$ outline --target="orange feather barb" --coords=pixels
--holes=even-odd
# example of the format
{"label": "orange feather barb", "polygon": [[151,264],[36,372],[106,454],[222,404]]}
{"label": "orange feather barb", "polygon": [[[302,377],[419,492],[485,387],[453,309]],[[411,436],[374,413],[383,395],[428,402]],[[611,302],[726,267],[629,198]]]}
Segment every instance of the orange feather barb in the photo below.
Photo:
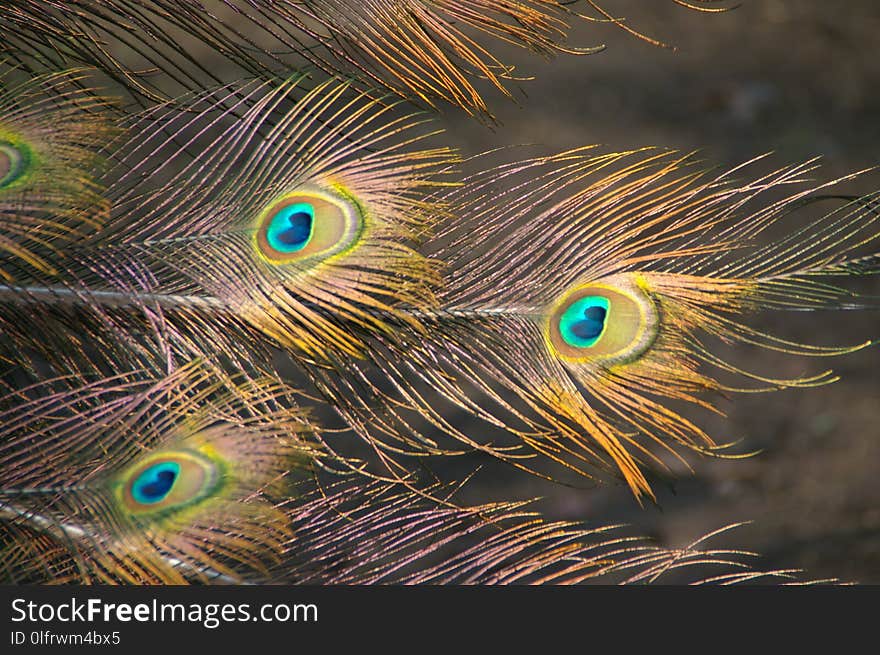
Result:
{"label": "orange feather barb", "polygon": [[[599,2],[569,3],[550,0],[279,0],[168,1],[82,0],[60,3],[50,0],[11,0],[0,18],[0,28],[12,46],[8,49],[23,65],[94,66],[140,97],[159,101],[230,80],[217,77],[219,68],[238,70],[236,77],[286,78],[291,70],[313,66],[331,75],[360,75],[369,85],[385,88],[433,107],[440,99],[473,114],[492,117],[476,79],[512,98],[509,83],[522,81],[496,51],[508,43],[548,57],[558,54],[590,54],[603,50],[603,46],[580,48],[566,44],[568,34],[577,22],[610,23],[656,45],[664,44],[637,31],[626,19],[612,15]],[[731,4],[717,0],[671,1],[682,7],[706,13],[725,11]],[[226,62],[220,68],[189,54],[199,48]]]}

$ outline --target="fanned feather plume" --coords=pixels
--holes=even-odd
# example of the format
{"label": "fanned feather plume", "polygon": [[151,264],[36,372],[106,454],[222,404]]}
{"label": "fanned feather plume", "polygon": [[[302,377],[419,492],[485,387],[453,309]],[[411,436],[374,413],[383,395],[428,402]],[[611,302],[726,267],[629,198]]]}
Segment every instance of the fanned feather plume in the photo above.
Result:
{"label": "fanned feather plume", "polygon": [[496,503],[473,507],[460,507],[428,501],[424,496],[382,483],[366,485],[345,481],[321,490],[321,495],[300,505],[294,520],[296,539],[291,545],[291,557],[280,574],[287,581],[306,584],[425,584],[490,585],[513,584],[655,584],[674,579],[678,584],[731,584],[760,580],[785,583],[802,581],[799,571],[756,568],[757,555],[743,550],[706,548],[706,542],[738,525],[724,527],[680,548],[665,548],[644,538],[627,535],[620,526],[593,527],[578,522],[548,521],[528,509],[527,503]]}
{"label": "fanned feather plume", "polygon": [[[99,226],[109,215],[109,205],[96,178],[101,174],[99,151],[114,134],[111,120],[107,114],[108,103],[78,89],[76,85],[83,75],[75,72],[45,74],[21,81],[19,72],[0,64],[0,251],[45,273],[53,271],[50,258],[57,258],[64,247]],[[8,282],[13,279],[12,271],[0,264],[0,276]]]}
{"label": "fanned feather plume", "polygon": [[284,389],[270,382],[257,380],[226,387],[209,370],[194,363],[159,381],[133,373],[88,384],[66,379],[9,392],[3,399],[0,435],[0,516],[4,579],[8,582],[45,581],[151,583],[224,580],[230,583],[265,572],[280,563],[286,541],[291,537],[289,516],[274,503],[287,498],[293,470],[307,471],[316,451],[303,415],[288,404]]}
{"label": "fanned feather plume", "polygon": [[[330,74],[360,74],[370,83],[433,104],[440,98],[475,114],[491,115],[489,108],[473,79],[480,78],[509,97],[514,67],[501,60],[494,47],[507,42],[547,57],[561,53],[590,54],[603,47],[582,48],[566,45],[568,31],[580,20],[612,23],[658,46],[663,44],[638,32],[626,19],[614,16],[593,0],[583,3],[587,14],[556,0],[285,0],[168,1],[90,0],[12,0],[0,18],[0,27],[7,36],[7,49],[26,65],[38,68],[48,62],[57,67],[83,64],[96,67],[141,97],[160,100],[225,81],[204,57],[195,58],[191,52],[202,48],[236,72],[235,77],[283,78],[308,63]],[[704,12],[725,11],[726,2],[672,0],[677,5]]]}
{"label": "fanned feather plume", "polygon": [[683,568],[691,581],[736,582],[760,578],[793,579],[793,572],[754,570],[750,552],[701,548],[702,539],[682,549],[668,549],[622,534],[617,526],[591,528],[571,522],[547,522],[520,503],[495,503],[463,508],[435,497],[442,489],[435,487],[418,492],[349,475],[318,487],[306,478],[295,482],[296,473],[308,471],[322,452],[311,440],[313,430],[291,406],[287,390],[271,382],[255,380],[220,385],[210,370],[195,362],[158,381],[136,372],[90,383],[68,378],[17,390],[0,397],[0,555],[0,579],[7,583],[201,583],[392,584],[632,583],[655,582]]}
{"label": "fanned feather plume", "polygon": [[[458,507],[453,486],[422,486],[405,458],[480,450],[545,476],[542,458],[587,475],[597,466],[621,474],[637,498],[653,495],[646,471],[685,448],[723,454],[725,446],[678,411],[681,403],[717,411],[710,394],[744,390],[721,376],[745,377],[762,390],[819,385],[836,379],[831,372],[789,380],[742,371],[716,353],[712,340],[805,355],[841,355],[866,346],[808,346],[761,333],[746,318],[757,310],[823,310],[866,306],[838,281],[878,272],[879,196],[841,197],[833,184],[805,186],[813,161],[746,182],[700,169],[690,156],[649,150],[593,156],[585,149],[514,163],[457,181],[458,157],[449,148],[417,149],[423,117],[399,112],[401,102],[366,89],[365,83],[432,106],[439,100],[491,118],[477,79],[510,97],[514,70],[491,46],[503,41],[546,55],[595,52],[564,45],[575,18],[611,23],[662,46],[592,0],[590,17],[557,0],[352,0],[177,2],[11,0],[0,12],[0,359],[0,578],[11,583],[505,583],[656,582],[677,569],[695,572],[695,582],[740,582],[795,573],[753,570],[740,550],[666,549],[601,528],[544,520],[517,501]],[[323,398],[347,421],[347,432],[333,437],[313,425],[275,369],[278,350],[286,352]],[[99,85],[109,81],[149,108],[115,128]],[[838,207],[805,227],[774,237],[785,215],[831,199]],[[452,419],[449,408],[472,415],[514,440],[499,444]],[[378,461],[342,457],[353,430],[368,441]],[[291,71],[304,65],[353,79],[313,82]],[[671,1],[705,13],[725,10],[716,0]],[[223,67],[192,54],[205,48]],[[772,191],[798,189],[777,200]]]}
{"label": "fanned feather plume", "polygon": [[[876,196],[837,201],[839,208],[781,238],[768,235],[789,213],[819,201],[833,183],[810,187],[801,181],[814,167],[812,163],[785,168],[750,182],[734,181],[740,170],[719,174],[700,169],[690,156],[650,151],[593,156],[577,151],[502,167],[450,192],[444,199],[464,217],[425,248],[448,264],[447,284],[439,295],[440,311],[418,314],[425,327],[419,334],[402,328],[396,339],[377,343],[372,358],[378,369],[352,361],[319,371],[317,383],[379,447],[390,452],[423,448],[445,432],[467,445],[533,468],[536,453],[586,474],[588,464],[619,471],[637,496],[653,494],[642,468],[664,465],[662,454],[680,446],[715,453],[723,446],[673,407],[680,401],[717,411],[706,393],[742,390],[716,378],[719,373],[745,377],[765,390],[819,385],[836,379],[830,372],[796,379],[779,379],[739,370],[719,356],[707,340],[747,344],[799,355],[824,356],[850,353],[870,343],[839,347],[796,344],[751,328],[747,318],[759,309],[812,310],[859,306],[857,295],[838,284],[846,275],[878,273],[876,249],[880,213]],[[495,447],[445,420],[452,407],[464,410],[519,437],[521,448]],[[770,191],[798,185],[798,191],[771,201]],[[419,436],[417,416],[434,426]],[[474,234],[480,234],[484,247],[474,247]]]}
{"label": "fanned feather plume", "polygon": [[[435,292],[440,280],[437,264],[415,250],[442,214],[444,207],[430,196],[443,182],[439,173],[456,160],[449,149],[414,150],[420,117],[394,115],[392,106],[350,89],[345,82],[326,81],[295,102],[288,98],[297,81],[275,87],[259,82],[197,95],[185,111],[176,105],[151,110],[129,130],[131,141],[115,149],[122,163],[108,174],[113,215],[107,225],[65,250],[63,265],[53,277],[27,266],[18,266],[13,282],[0,290],[8,351],[27,345],[53,360],[59,351],[44,334],[51,331],[60,342],[88,335],[106,362],[130,357],[134,329],[152,333],[164,345],[153,349],[160,361],[178,353],[183,361],[220,352],[245,367],[249,360],[268,359],[266,344],[288,348],[300,361],[326,361],[331,354],[366,357],[364,338],[376,330],[393,336],[392,320],[418,324],[410,308],[436,308]],[[225,99],[234,100],[243,115],[239,118],[222,109]],[[37,339],[22,313],[39,322]],[[63,371],[79,370],[68,361],[59,365]]]}
{"label": "fanned feather plume", "polygon": [[[760,207],[755,199],[798,182],[813,165],[792,166],[746,184],[698,170],[686,155],[638,152],[592,156],[585,150],[503,166],[443,192],[438,176],[456,160],[447,149],[411,152],[399,134],[416,120],[392,117],[391,106],[329,81],[287,105],[294,82],[276,88],[256,82],[196,96],[187,112],[174,105],[152,110],[139,122],[110,192],[115,219],[66,251],[63,273],[53,278],[25,265],[12,284],[0,287],[7,358],[32,369],[15,353],[25,344],[64,371],[81,370],[65,340],[83,338],[101,353],[105,372],[116,359],[142,366],[145,355],[132,356],[131,318],[150,338],[133,339],[163,370],[198,356],[252,372],[271,373],[272,346],[286,349],[351,426],[373,443],[395,475],[407,474],[392,455],[450,452],[438,443],[443,434],[531,469],[522,459],[538,453],[580,472],[593,465],[619,471],[637,496],[653,494],[642,468],[663,465],[662,453],[677,444],[712,453],[721,449],[715,440],[669,405],[680,400],[712,409],[703,392],[736,390],[712,377],[705,368],[743,374],[706,347],[702,334],[807,355],[843,354],[855,348],[800,346],[754,331],[742,318],[757,308],[819,308],[843,300],[847,293],[819,277],[875,272],[876,255],[859,251],[877,237],[877,213],[871,196],[850,203],[788,237],[766,241],[767,229],[825,187],[806,189]],[[516,436],[522,446],[494,446],[456,428],[442,415],[449,402]],[[749,376],[772,388],[815,385],[834,378],[828,373],[798,381]],[[414,249],[445,216],[447,226],[419,250]],[[427,420],[440,435],[423,433],[412,416]],[[440,260],[447,266],[444,286],[437,272]],[[475,247],[474,234],[482,234],[488,248]],[[22,308],[39,323],[23,321]],[[143,191],[146,176],[155,190]]]}

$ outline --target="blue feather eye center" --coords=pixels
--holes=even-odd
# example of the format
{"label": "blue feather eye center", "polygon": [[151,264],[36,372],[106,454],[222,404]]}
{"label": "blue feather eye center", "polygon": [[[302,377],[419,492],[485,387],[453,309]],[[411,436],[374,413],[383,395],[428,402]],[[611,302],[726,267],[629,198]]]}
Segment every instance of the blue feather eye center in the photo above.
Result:
{"label": "blue feather eye center", "polygon": [[611,305],[610,300],[602,296],[591,296],[583,297],[572,303],[562,314],[559,319],[559,331],[566,344],[575,348],[591,348],[600,340],[605,330],[609,316]]}
{"label": "blue feather eye center", "polygon": [[124,505],[131,514],[137,516],[156,516],[169,512],[182,510],[215,492],[222,483],[224,467],[211,454],[187,449],[174,449],[161,451],[144,457],[121,475],[119,493]]}
{"label": "blue feather eye center", "polygon": [[282,197],[269,205],[260,215],[255,226],[255,246],[262,259],[272,265],[298,263],[307,266],[341,253],[355,246],[364,224],[362,208],[340,189],[329,189],[305,188]]}
{"label": "blue feather eye center", "polygon": [[645,280],[638,274],[625,273],[606,277],[591,283],[571,288],[556,304],[548,309],[545,326],[545,337],[547,345],[553,354],[570,363],[583,363],[606,367],[632,362],[648,350],[658,334],[659,324],[658,306],[645,291]]}
{"label": "blue feather eye center", "polygon": [[170,461],[155,464],[143,471],[135,480],[132,485],[131,494],[136,502],[146,505],[154,504],[162,501],[169,495],[180,475],[180,465],[176,462]]}
{"label": "blue feather eye center", "polygon": [[8,142],[0,141],[0,189],[12,184],[24,174],[27,163],[27,157],[17,148]]}
{"label": "blue feather eye center", "polygon": [[315,217],[315,209],[311,203],[302,202],[284,206],[271,217],[266,233],[266,239],[270,247],[282,254],[287,254],[299,252],[308,245],[314,233]]}

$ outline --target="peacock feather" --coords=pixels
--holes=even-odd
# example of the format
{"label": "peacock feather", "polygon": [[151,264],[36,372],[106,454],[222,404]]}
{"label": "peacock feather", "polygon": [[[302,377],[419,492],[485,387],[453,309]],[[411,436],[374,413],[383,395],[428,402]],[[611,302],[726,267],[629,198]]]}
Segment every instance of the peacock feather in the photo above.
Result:
{"label": "peacock feather", "polygon": [[[107,115],[108,103],[78,89],[76,85],[84,75],[76,72],[46,74],[22,80],[18,72],[0,63],[0,252],[44,273],[52,272],[51,257],[57,257],[64,244],[76,240],[105,221],[110,211],[97,178],[100,172],[99,150],[113,135],[112,122]],[[8,282],[14,281],[13,271],[0,265],[0,275]]]}
{"label": "peacock feather", "polygon": [[[420,119],[387,120],[393,107],[340,83],[322,83],[299,99],[290,98],[295,81],[276,87],[260,81],[197,95],[185,111],[176,103],[149,111],[137,123],[109,191],[115,218],[65,251],[65,268],[52,279],[26,267],[13,284],[0,287],[9,360],[21,349],[39,352],[64,372],[78,372],[80,364],[63,343],[79,331],[101,353],[105,374],[115,360],[170,369],[196,356],[255,374],[272,374],[272,348],[283,348],[354,430],[367,438],[396,477],[408,472],[393,454],[448,453],[445,436],[530,469],[535,454],[587,475],[592,466],[620,472],[636,496],[653,495],[643,469],[664,467],[663,453],[678,454],[677,446],[718,454],[725,446],[671,407],[681,401],[713,410],[708,393],[740,390],[706,369],[748,377],[770,389],[821,384],[834,379],[831,373],[789,381],[740,371],[717,355],[706,337],[807,355],[835,355],[865,347],[814,347],[791,343],[750,328],[745,317],[759,309],[818,309],[834,305],[857,306],[847,290],[831,284],[832,278],[876,272],[876,201],[870,197],[851,200],[801,230],[774,240],[763,237],[788,214],[819,200],[834,183],[810,187],[801,181],[815,165],[795,165],[747,182],[701,170],[689,156],[649,150],[593,156],[588,149],[512,163],[452,185],[450,167],[457,160],[448,149],[411,151],[399,132]],[[458,429],[443,417],[450,403],[515,436],[516,443],[497,447]],[[799,190],[762,206],[761,198],[793,186]],[[229,102],[242,103],[233,121],[225,122]],[[143,191],[145,177],[156,190]]]}
{"label": "peacock feather", "polygon": [[[423,145],[434,134],[396,96],[448,101],[474,114],[491,115],[474,78],[509,95],[514,70],[484,43],[504,41],[548,55],[576,50],[563,45],[574,18],[607,21],[645,37],[591,0],[598,19],[551,0],[374,0],[168,2],[12,0],[0,15],[2,74],[0,85],[0,454],[0,566],[5,582],[196,582],[445,583],[654,581],[677,568],[726,567],[709,581],[734,582],[769,575],[738,562],[740,551],[662,548],[576,523],[548,522],[515,501],[461,507],[453,501],[456,485],[423,484],[409,457],[481,451],[550,478],[552,462],[589,476],[597,466],[622,476],[638,499],[653,495],[648,472],[688,449],[727,456],[726,445],[684,415],[682,404],[717,411],[718,394],[817,385],[836,379],[831,372],[794,378],[743,371],[720,353],[721,345],[744,344],[804,356],[841,355],[868,346],[810,346],[762,332],[749,321],[759,311],[862,309],[869,303],[847,288],[849,279],[877,272],[877,195],[850,197],[837,190],[853,176],[823,184],[807,183],[814,161],[739,180],[754,161],[723,174],[703,169],[692,156],[651,150],[595,155],[588,148],[513,162],[462,178],[455,151]],[[343,433],[321,427],[299,406],[303,397],[325,401],[346,422]],[[105,96],[125,89],[145,108],[135,116],[111,111]],[[331,73],[362,75],[366,80],[291,76],[293,61]],[[789,214],[813,211],[825,202],[834,208],[798,229],[785,229]],[[369,458],[347,456],[354,432],[373,448]],[[691,10],[721,11],[712,0],[672,1]],[[201,47],[231,67],[223,72],[193,50]],[[451,412],[478,418],[465,429]]]}
{"label": "peacock feather", "polygon": [[[694,584],[732,584],[761,580],[783,583],[836,582],[832,580],[804,580],[798,570],[765,570],[755,565],[757,556],[747,551],[706,547],[711,540],[740,526],[726,526],[678,548],[659,547],[648,539],[629,535],[618,526],[595,526],[573,522],[545,520],[524,502],[493,503],[470,508],[440,503],[394,485],[379,483],[353,485],[351,480],[335,483],[301,505],[294,520],[296,538],[282,573],[286,581],[305,584],[583,584],[662,584],[671,581]],[[436,498],[441,489],[427,488]]]}
{"label": "peacock feather", "polygon": [[6,581],[152,582],[179,583],[186,581],[233,580],[267,571],[280,562],[286,540],[291,536],[288,516],[272,499],[285,499],[296,470],[307,472],[317,448],[309,442],[311,430],[302,413],[285,405],[286,391],[270,381],[254,380],[222,385],[209,369],[194,362],[159,380],[135,372],[88,383],[67,378],[11,391],[3,399],[0,457],[3,472],[0,499]]}
{"label": "peacock feather", "polygon": [[[321,369],[318,383],[368,435],[390,450],[436,443],[438,434],[452,435],[469,448],[490,452],[528,469],[537,454],[585,474],[593,464],[620,472],[636,496],[653,495],[643,468],[666,466],[663,455],[678,453],[677,446],[718,455],[732,438],[720,443],[674,408],[683,402],[717,412],[713,394],[814,386],[836,380],[831,371],[790,380],[741,370],[718,353],[722,344],[743,344],[804,356],[842,355],[870,345],[826,346],[794,343],[750,327],[749,320],[758,311],[855,309],[871,304],[843,285],[847,278],[877,273],[878,203],[875,195],[847,199],[831,192],[848,178],[817,185],[804,183],[815,162],[787,167],[750,181],[736,180],[749,165],[724,173],[705,170],[691,156],[652,150],[592,156],[588,149],[503,166],[450,191],[444,199],[464,218],[440,233],[425,249],[448,264],[439,310],[421,314],[424,332],[401,330],[396,339],[376,343],[372,360],[378,367],[352,361],[336,370]],[[520,446],[493,446],[459,430],[444,417],[461,409],[516,436]],[[785,219],[794,212],[805,212],[824,201],[838,206],[797,230],[784,231]],[[429,427],[415,439],[416,417]],[[484,248],[473,244],[477,233]]]}
{"label": "peacock feather", "polygon": [[247,380],[222,383],[198,361],[159,379],[137,371],[91,381],[66,377],[15,390],[0,397],[0,471],[0,572],[5,583],[157,583],[440,584],[577,583],[589,580],[624,583],[656,582],[683,569],[691,581],[738,582],[758,578],[795,579],[792,571],[754,569],[749,552],[701,547],[714,533],[680,549],[667,549],[621,533],[618,526],[590,527],[578,523],[545,521],[519,501],[460,507],[449,500],[456,488],[427,487],[419,491],[349,475],[322,481],[312,476],[323,454],[314,429],[291,404],[290,391],[272,380]]}
{"label": "peacock feather", "polygon": [[[162,361],[164,351],[178,353],[182,361],[223,353],[241,363],[265,358],[264,344],[286,348],[302,362],[325,361],[331,355],[366,357],[365,337],[376,331],[393,334],[392,321],[418,325],[412,310],[436,307],[435,293],[440,281],[438,264],[415,250],[445,209],[430,194],[445,182],[441,173],[457,160],[448,148],[418,150],[410,146],[425,136],[416,129],[423,119],[413,115],[393,116],[394,105],[351,89],[347,82],[323,82],[297,100],[290,97],[300,78],[279,86],[255,82],[198,94],[182,108],[178,102],[150,110],[128,128],[129,140],[107,145],[119,162],[107,175],[112,215],[105,225],[64,250],[64,261],[52,276],[24,264],[15,270],[14,281],[1,289],[7,351],[29,348],[55,361],[69,350],[55,344],[87,334],[108,363],[129,357],[138,330],[160,345],[150,351]],[[222,109],[228,99],[240,110],[241,118]],[[69,360],[59,367],[68,373],[80,370]]]}
{"label": "peacock feather", "polygon": [[[85,65],[97,68],[141,98],[158,101],[227,81],[219,71],[224,68],[235,71],[234,77],[286,78],[290,71],[312,65],[331,75],[360,75],[369,83],[433,105],[441,99],[472,113],[490,116],[490,110],[474,78],[512,98],[510,83],[518,81],[513,65],[504,62],[496,47],[510,43],[548,58],[559,53],[588,54],[602,50],[603,46],[582,48],[566,45],[567,35],[577,21],[610,22],[643,39],[661,45],[592,0],[583,3],[583,14],[574,4],[548,0],[309,0],[305,2],[290,0],[188,0],[180,2],[115,0],[58,2],[54,0],[12,0],[0,20],[0,27],[7,36],[7,51],[28,67]],[[679,6],[708,13],[726,10],[722,0],[672,1]],[[212,67],[210,57],[224,63]]]}

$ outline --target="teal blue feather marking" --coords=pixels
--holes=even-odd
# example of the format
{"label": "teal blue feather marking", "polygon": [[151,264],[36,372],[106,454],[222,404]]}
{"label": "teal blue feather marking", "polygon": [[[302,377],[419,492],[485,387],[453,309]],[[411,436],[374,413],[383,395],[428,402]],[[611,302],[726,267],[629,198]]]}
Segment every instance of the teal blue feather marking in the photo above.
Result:
{"label": "teal blue feather marking", "polygon": [[300,251],[308,245],[314,233],[314,221],[315,211],[313,206],[308,203],[296,203],[282,208],[273,216],[267,229],[266,237],[270,246],[280,253],[288,254]]}
{"label": "teal blue feather marking", "polygon": [[601,296],[586,296],[572,303],[561,316],[559,328],[561,336],[567,344],[577,348],[590,348],[598,342],[605,330],[610,309],[610,300]]}
{"label": "teal blue feather marking", "polygon": [[166,498],[171,491],[180,473],[180,464],[171,461],[156,464],[143,471],[134,482],[132,486],[132,497],[138,502],[146,505],[160,502]]}

